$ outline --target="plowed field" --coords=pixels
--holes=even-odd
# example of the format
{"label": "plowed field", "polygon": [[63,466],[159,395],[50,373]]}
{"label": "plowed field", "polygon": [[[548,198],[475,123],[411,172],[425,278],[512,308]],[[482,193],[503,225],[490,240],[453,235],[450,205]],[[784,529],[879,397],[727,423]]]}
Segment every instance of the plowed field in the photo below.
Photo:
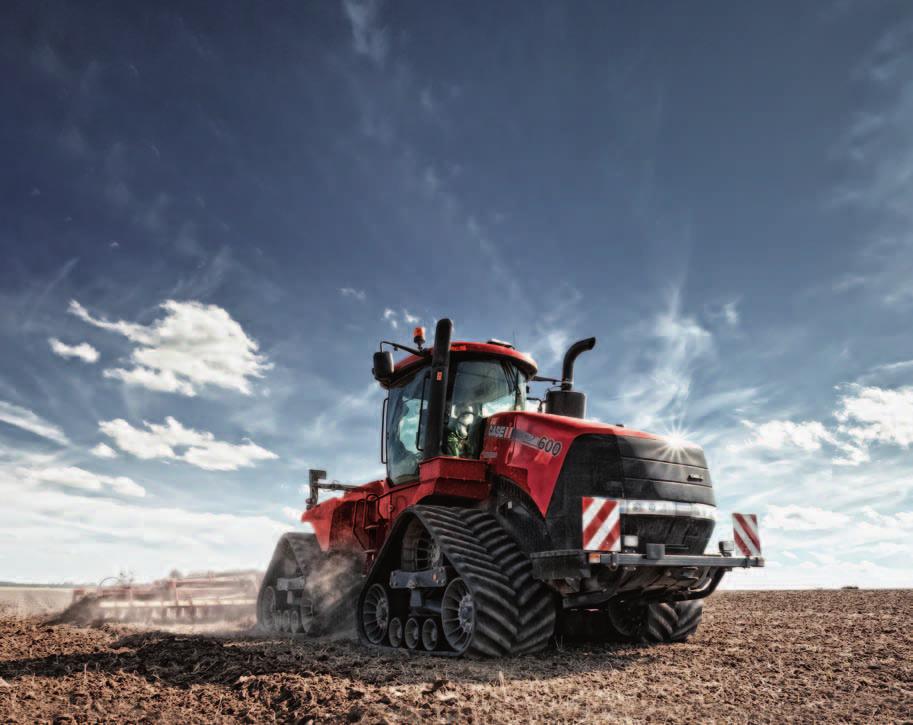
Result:
{"label": "plowed field", "polygon": [[685,644],[650,647],[571,643],[543,654],[502,661],[460,661],[403,653],[374,653],[346,640],[265,639],[239,631],[174,633],[107,625],[94,628],[44,624],[40,618],[4,615],[0,623],[0,722],[58,721],[281,722],[668,722],[913,722],[913,591],[720,592],[709,600],[699,634]]}

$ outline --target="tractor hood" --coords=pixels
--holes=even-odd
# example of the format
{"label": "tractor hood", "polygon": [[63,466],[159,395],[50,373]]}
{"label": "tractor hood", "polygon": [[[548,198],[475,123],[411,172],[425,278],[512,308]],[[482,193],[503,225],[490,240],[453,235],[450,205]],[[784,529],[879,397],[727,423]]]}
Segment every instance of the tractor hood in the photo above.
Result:
{"label": "tractor hood", "polygon": [[[698,504],[709,507],[715,504],[710,476],[703,450],[697,445],[632,429],[569,417],[529,412],[509,412],[491,416],[486,429],[482,457],[492,466],[494,474],[512,481],[527,492],[543,516],[558,529],[552,534],[570,548],[581,545],[573,542],[573,525],[579,526],[581,498],[594,496],[639,501],[667,501]],[[709,535],[705,527],[699,527],[700,540]],[[693,547],[703,546],[703,542],[694,541]]]}

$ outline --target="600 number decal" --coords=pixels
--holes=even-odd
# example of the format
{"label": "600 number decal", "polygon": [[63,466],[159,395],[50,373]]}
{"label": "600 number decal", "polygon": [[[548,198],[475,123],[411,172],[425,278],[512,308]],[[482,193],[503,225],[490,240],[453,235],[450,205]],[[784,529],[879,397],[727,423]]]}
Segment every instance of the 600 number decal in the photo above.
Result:
{"label": "600 number decal", "polygon": [[539,438],[537,445],[538,448],[552,454],[553,456],[557,456],[560,452],[562,448],[561,442],[543,436]]}

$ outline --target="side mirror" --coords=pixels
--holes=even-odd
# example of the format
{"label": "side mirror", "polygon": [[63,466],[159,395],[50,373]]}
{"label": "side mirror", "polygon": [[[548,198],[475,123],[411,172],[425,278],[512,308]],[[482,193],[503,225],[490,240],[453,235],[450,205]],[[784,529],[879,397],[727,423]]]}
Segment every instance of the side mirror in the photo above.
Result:
{"label": "side mirror", "polygon": [[394,371],[394,365],[392,352],[375,352],[373,356],[373,367],[372,372],[375,379],[380,382],[384,382],[392,378]]}

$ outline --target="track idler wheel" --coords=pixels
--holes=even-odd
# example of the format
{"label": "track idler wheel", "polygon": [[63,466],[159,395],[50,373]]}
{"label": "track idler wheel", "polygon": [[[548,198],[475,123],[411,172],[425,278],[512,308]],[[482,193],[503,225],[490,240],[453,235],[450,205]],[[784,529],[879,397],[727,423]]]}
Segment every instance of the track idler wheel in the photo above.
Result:
{"label": "track idler wheel", "polygon": [[274,587],[268,586],[263,589],[260,595],[257,607],[257,620],[260,627],[267,631],[275,631],[279,629],[279,623],[277,620],[277,595]]}
{"label": "track idler wheel", "polygon": [[471,642],[475,621],[475,607],[472,596],[467,585],[462,578],[456,578],[449,583],[444,591],[441,608],[443,634],[449,646],[458,654],[465,652]]}
{"label": "track idler wheel", "polygon": [[380,584],[375,583],[367,590],[362,611],[362,622],[365,634],[371,644],[381,644],[386,637],[389,624],[390,609],[386,589]]}

